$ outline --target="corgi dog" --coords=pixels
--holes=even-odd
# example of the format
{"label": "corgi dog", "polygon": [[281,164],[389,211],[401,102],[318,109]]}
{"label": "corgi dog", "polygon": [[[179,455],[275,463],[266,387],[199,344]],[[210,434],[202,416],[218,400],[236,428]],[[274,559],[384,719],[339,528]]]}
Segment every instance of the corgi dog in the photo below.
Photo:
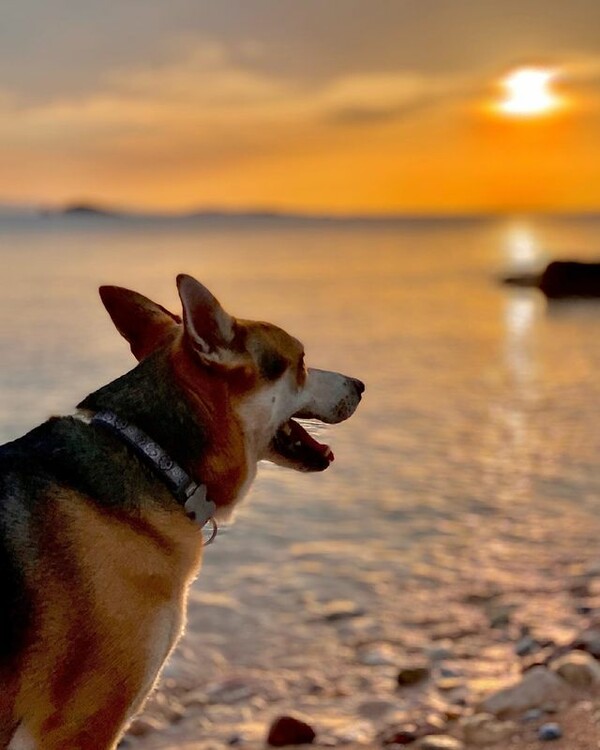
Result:
{"label": "corgi dog", "polygon": [[74,415],[53,418],[0,449],[0,750],[106,750],[115,748],[129,722],[142,706],[184,627],[187,589],[199,572],[203,548],[203,525],[227,519],[249,488],[261,459],[304,472],[323,471],[333,462],[332,450],[309,435],[296,418],[338,423],[353,415],[365,386],[355,378],[305,367],[303,344],[275,325],[234,318],[197,280],[183,274],[176,279],[183,310],[181,318],[136,292],[113,286],[100,287],[101,298],[116,327],[129,344],[138,364],[134,369],[84,398]]}

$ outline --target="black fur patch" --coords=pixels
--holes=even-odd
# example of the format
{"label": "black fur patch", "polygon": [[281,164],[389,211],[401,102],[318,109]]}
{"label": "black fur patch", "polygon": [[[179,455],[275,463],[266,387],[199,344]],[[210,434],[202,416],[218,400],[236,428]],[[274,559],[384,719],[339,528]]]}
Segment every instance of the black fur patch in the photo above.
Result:
{"label": "black fur patch", "polygon": [[261,373],[266,380],[271,381],[275,381],[285,372],[288,363],[285,358],[276,351],[272,350],[265,352],[261,355],[259,365]]}
{"label": "black fur patch", "polygon": [[[10,661],[24,645],[31,618],[31,601],[25,586],[23,571],[24,560],[19,564],[19,554],[10,540],[14,533],[19,534],[19,526],[23,523],[16,513],[20,500],[14,497],[14,483],[10,477],[0,476],[0,667],[10,666]],[[14,502],[10,504],[15,506],[8,511],[5,494],[8,490],[13,494]],[[2,467],[2,449],[0,449],[0,471]],[[27,516],[27,511],[23,507],[23,514]]]}

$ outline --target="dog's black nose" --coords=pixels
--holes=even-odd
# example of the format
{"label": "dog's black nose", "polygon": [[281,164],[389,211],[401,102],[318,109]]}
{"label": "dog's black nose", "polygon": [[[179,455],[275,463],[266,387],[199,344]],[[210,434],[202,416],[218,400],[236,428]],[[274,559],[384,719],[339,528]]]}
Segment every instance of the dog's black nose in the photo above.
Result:
{"label": "dog's black nose", "polygon": [[355,378],[352,378],[352,382],[358,393],[360,396],[365,390],[365,384],[361,381]]}

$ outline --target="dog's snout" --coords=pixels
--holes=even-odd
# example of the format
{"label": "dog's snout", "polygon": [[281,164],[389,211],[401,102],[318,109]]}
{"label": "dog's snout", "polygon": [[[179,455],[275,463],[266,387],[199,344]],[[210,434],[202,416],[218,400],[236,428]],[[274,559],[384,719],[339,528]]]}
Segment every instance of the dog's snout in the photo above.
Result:
{"label": "dog's snout", "polygon": [[359,396],[360,395],[365,391],[365,384],[361,381],[355,378],[351,378],[352,382]]}

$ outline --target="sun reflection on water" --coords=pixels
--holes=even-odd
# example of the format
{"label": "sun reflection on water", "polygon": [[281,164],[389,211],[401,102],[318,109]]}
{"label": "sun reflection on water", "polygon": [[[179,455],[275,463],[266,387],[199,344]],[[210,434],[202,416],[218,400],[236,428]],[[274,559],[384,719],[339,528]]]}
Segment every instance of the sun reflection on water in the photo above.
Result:
{"label": "sun reflection on water", "polygon": [[508,225],[503,242],[503,250],[505,259],[512,268],[520,271],[533,270],[537,270],[545,259],[545,254],[541,247],[540,241],[538,236],[530,224],[519,222]]}

